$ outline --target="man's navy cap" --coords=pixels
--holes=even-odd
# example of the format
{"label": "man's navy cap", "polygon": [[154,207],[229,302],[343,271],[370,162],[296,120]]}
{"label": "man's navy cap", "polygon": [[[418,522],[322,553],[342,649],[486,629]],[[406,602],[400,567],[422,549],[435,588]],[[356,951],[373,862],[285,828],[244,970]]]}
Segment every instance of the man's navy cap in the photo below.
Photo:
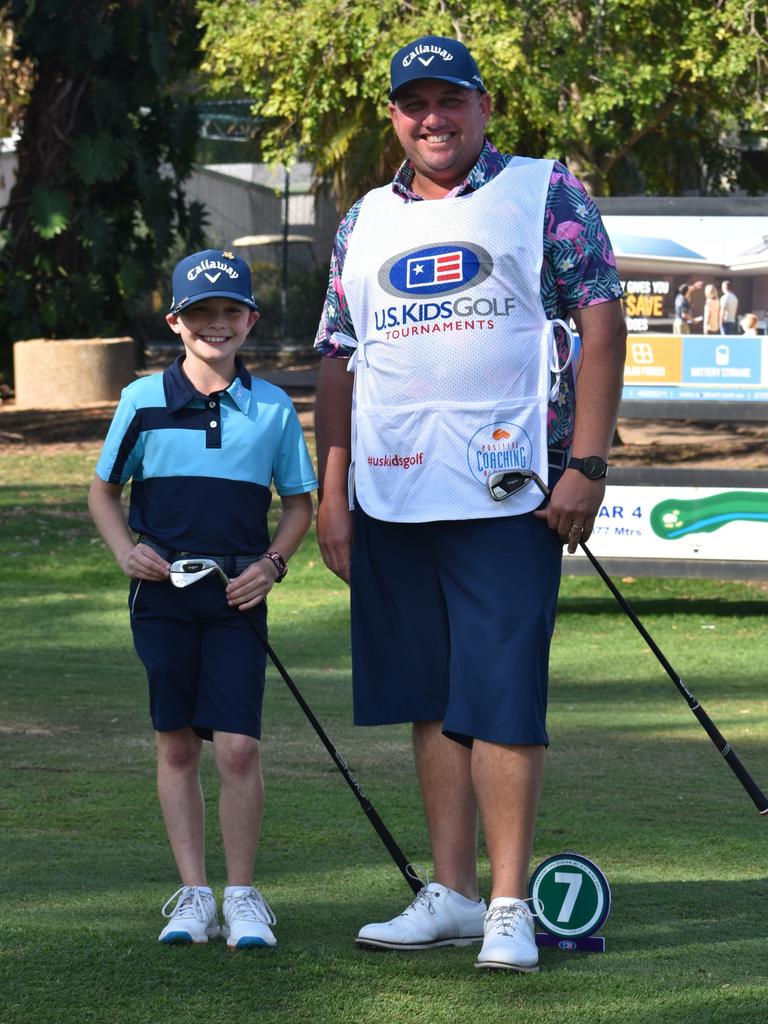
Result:
{"label": "man's navy cap", "polygon": [[464,44],[452,38],[436,36],[424,36],[398,50],[391,62],[391,86],[389,96],[391,101],[402,87],[414,81],[425,79],[436,79],[483,92],[487,91],[474,59]]}
{"label": "man's navy cap", "polygon": [[205,299],[220,297],[242,302],[254,310],[258,308],[253,295],[250,269],[245,260],[226,250],[209,249],[185,257],[175,267],[172,280],[173,295],[170,312],[175,315],[195,303]]}

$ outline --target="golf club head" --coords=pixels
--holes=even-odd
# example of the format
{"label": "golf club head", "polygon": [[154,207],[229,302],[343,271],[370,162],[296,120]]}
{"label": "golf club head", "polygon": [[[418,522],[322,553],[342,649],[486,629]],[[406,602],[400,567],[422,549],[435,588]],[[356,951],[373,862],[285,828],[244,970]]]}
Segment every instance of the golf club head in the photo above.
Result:
{"label": "golf club head", "polygon": [[523,488],[531,481],[535,482],[544,495],[548,494],[548,489],[539,476],[532,470],[521,469],[514,471],[502,471],[490,474],[487,480],[487,487],[492,498],[496,501],[502,501]]}
{"label": "golf club head", "polygon": [[197,559],[181,559],[173,562],[170,569],[170,580],[175,587],[184,588],[194,584],[213,573],[218,574],[225,585],[229,583],[229,579],[217,562],[209,558],[199,558]]}

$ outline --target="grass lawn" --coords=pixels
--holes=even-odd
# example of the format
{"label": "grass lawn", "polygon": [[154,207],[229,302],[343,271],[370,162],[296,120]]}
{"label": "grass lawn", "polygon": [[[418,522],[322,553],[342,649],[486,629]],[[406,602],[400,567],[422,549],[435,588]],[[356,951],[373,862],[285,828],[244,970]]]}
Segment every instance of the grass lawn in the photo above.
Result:
{"label": "grass lawn", "polygon": [[[95,446],[2,454],[0,632],[3,653],[0,701],[0,1020],[8,1024],[316,1022],[348,1024],[429,1024],[483,1021],[588,1024],[761,1024],[767,1019],[766,821],[759,815],[635,630],[599,579],[564,579],[552,662],[550,748],[533,864],[563,850],[576,850],[597,862],[612,884],[613,910],[603,928],[605,956],[543,950],[540,974],[524,976],[477,972],[472,949],[447,949],[415,954],[364,953],[352,942],[360,924],[398,913],[411,895],[340,776],[277,674],[270,672],[265,705],[264,755],[267,802],[257,881],[278,916],[278,949],[231,954],[222,942],[188,949],[158,945],[161,906],[178,885],[154,793],[154,752],[142,669],[132,650],[126,607],[127,584],[96,535],[84,506]],[[350,725],[350,667],[345,589],[324,569],[313,537],[308,539],[270,602],[272,644],[403,849],[414,862],[430,866],[406,727],[357,730]],[[711,581],[637,580],[620,584],[645,624],[762,787],[768,787],[768,592],[754,585]],[[209,874],[218,890],[224,872],[215,819],[216,775],[206,757],[204,785],[209,798]],[[482,860],[483,889],[488,890],[488,864]]]}

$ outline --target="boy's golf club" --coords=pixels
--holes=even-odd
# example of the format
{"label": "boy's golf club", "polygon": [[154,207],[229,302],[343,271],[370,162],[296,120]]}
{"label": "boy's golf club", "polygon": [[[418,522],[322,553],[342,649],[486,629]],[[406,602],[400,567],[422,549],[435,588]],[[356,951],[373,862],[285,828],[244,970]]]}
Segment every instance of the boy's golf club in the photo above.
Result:
{"label": "boy's golf club", "polygon": [[[421,891],[423,884],[346,764],[332,743],[252,616],[247,611],[242,613],[264,647],[275,667],[285,682],[352,791],[407,883],[415,894]],[[212,558],[174,560],[170,570],[170,583],[179,588],[185,588],[212,574],[218,575],[225,587],[229,582],[229,578],[219,564]]]}
{"label": "boy's golf club", "polygon": [[[697,700],[674,669],[639,619],[630,605],[583,541],[579,545],[593,566],[637,629],[686,701],[691,710],[756,806],[761,815],[768,815],[768,800]],[[503,500],[533,481],[545,496],[549,495],[549,489],[539,476],[531,470],[519,470],[512,472],[498,472],[490,475],[487,484],[491,497],[497,501]]]}

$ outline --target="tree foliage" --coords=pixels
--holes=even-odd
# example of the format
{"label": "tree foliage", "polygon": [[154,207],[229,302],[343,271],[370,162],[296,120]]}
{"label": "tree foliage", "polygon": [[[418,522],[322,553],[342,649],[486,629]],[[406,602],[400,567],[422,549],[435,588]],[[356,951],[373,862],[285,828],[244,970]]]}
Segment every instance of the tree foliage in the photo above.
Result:
{"label": "tree foliage", "polygon": [[16,52],[15,38],[12,26],[9,21],[8,5],[3,3],[0,7],[0,137],[8,137],[19,126],[24,106],[28,98],[32,82],[32,68],[30,61],[20,59]]}
{"label": "tree foliage", "polygon": [[17,181],[0,223],[4,246],[0,258],[0,337],[4,346],[19,338],[88,336],[127,331],[134,302],[155,287],[159,269],[179,236],[197,241],[201,227],[201,209],[186,204],[181,185],[191,168],[198,131],[194,110],[175,85],[199,64],[197,13],[193,0],[124,0],[110,3],[93,0],[17,0],[3,6],[15,32],[16,58],[33,69],[33,83],[24,114],[19,146]]}
{"label": "tree foliage", "polygon": [[263,147],[268,158],[286,160],[301,152],[335,183],[337,194],[345,204],[370,183],[384,181],[399,157],[385,112],[389,60],[398,47],[426,32],[461,38],[474,53],[496,105],[490,133],[501,149],[564,159],[595,194],[630,192],[672,193],[686,189],[719,190],[733,183],[738,172],[735,142],[741,128],[765,129],[768,110],[763,89],[768,58],[765,0],[645,0],[535,0],[513,5],[503,0],[425,0],[416,6],[406,0],[380,0],[376,5],[353,0],[200,0],[206,68],[219,92],[239,91],[254,98],[254,112],[267,121]]}

